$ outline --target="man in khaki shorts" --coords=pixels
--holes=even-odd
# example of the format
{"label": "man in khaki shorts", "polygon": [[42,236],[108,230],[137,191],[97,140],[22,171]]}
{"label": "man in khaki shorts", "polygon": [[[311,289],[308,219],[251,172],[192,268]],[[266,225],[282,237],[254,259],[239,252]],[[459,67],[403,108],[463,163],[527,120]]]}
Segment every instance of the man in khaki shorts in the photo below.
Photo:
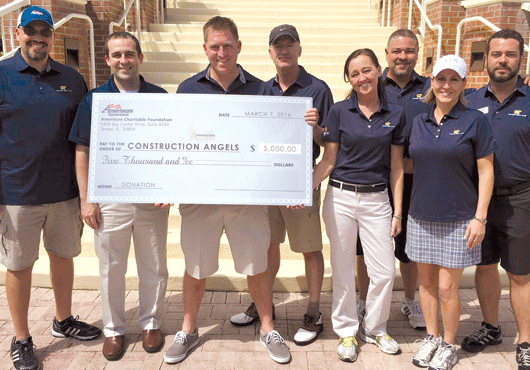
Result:
{"label": "man in khaki shorts", "polygon": [[[302,253],[304,257],[309,297],[308,307],[301,326],[294,337],[294,342],[298,345],[306,345],[312,343],[323,329],[322,318],[319,309],[319,304],[324,271],[324,261],[322,251],[322,238],[320,218],[320,188],[313,192],[313,206],[300,209],[293,209],[285,207],[273,206],[269,207],[269,215],[271,231],[271,240],[268,252],[268,265],[267,272],[272,286],[279,269],[280,261],[279,245],[285,241],[285,234],[288,234],[291,249],[295,252]],[[322,123],[329,109],[333,103],[333,98],[330,90],[326,83],[310,74],[297,62],[302,52],[298,32],[294,26],[285,24],[274,28],[270,33],[269,42],[269,54],[276,67],[277,75],[267,83],[271,88],[276,96],[312,97],[314,107],[318,110],[319,116],[318,124],[313,126],[313,159],[318,158],[322,141]],[[249,325],[260,318],[253,302],[245,312],[232,316],[231,323],[238,326]]]}
{"label": "man in khaki shorts", "polygon": [[[282,337],[274,328],[272,317],[272,288],[266,272],[267,266],[267,255],[270,239],[270,231],[267,206],[252,205],[180,204],[179,210],[182,217],[181,232],[181,245],[184,253],[186,268],[183,285],[184,316],[181,330],[176,333],[173,343],[163,358],[168,363],[176,363],[184,360],[190,351],[199,344],[200,340],[197,328],[197,318],[201,301],[205,291],[205,278],[216,272],[218,268],[218,253],[221,234],[225,232],[231,247],[236,272],[247,275],[249,292],[254,300],[261,320],[260,341],[268,350],[270,356],[275,362],[286,363],[291,360],[290,352]],[[204,44],[203,49],[209,61],[209,65],[205,70],[186,80],[179,85],[177,93],[255,95],[273,95],[267,84],[244,70],[237,62],[242,46],[235,23],[229,18],[217,16],[210,19],[203,27]],[[318,120],[316,112],[307,113],[305,118],[308,123]]]}
{"label": "man in khaki shorts", "polygon": [[78,320],[71,315],[71,306],[74,271],[73,260],[81,251],[80,239],[83,225],[80,217],[78,191],[75,177],[74,162],[74,145],[69,143],[68,136],[78,105],[87,90],[86,85],[81,75],[72,69],[56,62],[49,57],[54,39],[54,25],[51,15],[42,8],[31,6],[20,14],[15,32],[20,48],[13,57],[0,62],[0,125],[2,129],[0,136],[0,232],[2,239],[0,250],[0,261],[7,268],[6,279],[6,294],[15,332],[11,345],[11,356],[15,370],[36,370],[41,367],[33,351],[33,343],[30,335],[28,321],[32,268],[39,255],[39,243],[42,230],[44,245],[50,259],[50,277],[56,300],[56,316],[53,321],[52,335],[56,337],[72,337],[83,340],[94,339],[100,335],[101,330]]}

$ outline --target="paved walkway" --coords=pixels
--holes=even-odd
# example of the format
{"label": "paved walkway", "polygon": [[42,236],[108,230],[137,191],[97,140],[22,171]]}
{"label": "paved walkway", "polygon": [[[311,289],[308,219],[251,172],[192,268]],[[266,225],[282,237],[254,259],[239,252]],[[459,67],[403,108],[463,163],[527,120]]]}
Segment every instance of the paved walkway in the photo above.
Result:
{"label": "paved walkway", "polygon": [[[339,361],[336,354],[337,337],[332,331],[330,319],[331,293],[324,293],[322,299],[322,310],[325,328],[320,338],[310,346],[298,347],[291,341],[301,321],[307,301],[307,295],[298,293],[276,293],[274,299],[276,306],[276,327],[286,340],[291,350],[293,361],[287,365],[279,365],[272,361],[258,339],[259,327],[255,326],[240,328],[232,326],[229,321],[230,316],[246,308],[250,300],[248,293],[228,292],[206,292],[199,316],[201,343],[181,364],[168,365],[163,362],[163,357],[182,321],[182,293],[178,291],[168,291],[162,330],[166,337],[166,343],[162,353],[148,354],[141,348],[141,330],[138,325],[138,291],[128,291],[126,301],[127,316],[130,321],[129,333],[126,337],[126,355],[118,362],[107,362],[101,353],[104,337],[87,343],[73,339],[58,339],[51,336],[51,326],[54,315],[53,291],[45,288],[33,288],[30,309],[30,327],[36,347],[36,353],[45,370],[112,369],[128,370],[143,369],[243,370],[250,369],[295,369],[306,370],[374,369],[417,369],[411,362],[411,356],[415,348],[414,341],[424,336],[424,332],[412,329],[400,311],[401,291],[394,292],[388,331],[401,345],[402,353],[394,356],[383,354],[373,345],[360,342],[360,352],[358,360],[352,364]],[[500,317],[504,336],[503,343],[480,354],[470,354],[458,349],[459,362],[454,369],[501,370],[516,369],[515,354],[516,327],[510,306],[508,291],[503,289]],[[13,328],[7,304],[5,287],[0,286],[0,370],[13,370],[9,354]],[[76,290],[74,294],[74,313],[83,320],[101,327],[101,309],[98,291]],[[461,289],[462,309],[458,341],[480,325],[481,317],[474,289]]]}

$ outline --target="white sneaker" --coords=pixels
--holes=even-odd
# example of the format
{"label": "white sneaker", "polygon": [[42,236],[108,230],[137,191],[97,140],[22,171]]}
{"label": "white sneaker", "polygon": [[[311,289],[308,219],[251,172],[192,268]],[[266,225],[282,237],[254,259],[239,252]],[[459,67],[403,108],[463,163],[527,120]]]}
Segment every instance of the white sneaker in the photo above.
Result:
{"label": "white sneaker", "polygon": [[376,344],[381,351],[388,354],[396,354],[400,349],[399,344],[392,338],[386,333],[375,336],[365,334],[364,330],[361,326],[361,330],[359,330],[360,338],[367,343]]}
{"label": "white sneaker", "polygon": [[366,302],[362,300],[358,299],[356,302],[356,307],[359,325],[360,328],[363,321],[366,314]]}
{"label": "white sneaker", "polygon": [[457,363],[456,346],[444,343],[441,343],[438,348],[435,354],[429,364],[429,370],[449,370]]}
{"label": "white sneaker", "polygon": [[417,366],[422,367],[428,367],[430,362],[437,350],[442,340],[441,336],[435,339],[433,335],[427,334],[423,340],[416,340],[415,344],[421,343],[421,346],[416,353],[412,356],[412,363]]}
{"label": "white sneaker", "polygon": [[354,362],[357,358],[357,342],[354,336],[348,336],[350,337],[340,338],[339,340],[337,349],[337,353],[340,360],[348,362]]}
{"label": "white sneaker", "polygon": [[425,321],[422,312],[421,308],[417,301],[405,298],[402,303],[401,311],[404,315],[408,317],[409,323],[413,328],[418,329],[425,329],[426,327]]}

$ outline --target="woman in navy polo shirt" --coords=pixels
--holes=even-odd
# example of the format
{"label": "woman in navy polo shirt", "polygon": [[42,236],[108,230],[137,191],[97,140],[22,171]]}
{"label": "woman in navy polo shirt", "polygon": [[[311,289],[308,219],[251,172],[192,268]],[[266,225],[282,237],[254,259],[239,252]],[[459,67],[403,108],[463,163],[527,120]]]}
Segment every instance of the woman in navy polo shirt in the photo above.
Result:
{"label": "woman in navy polo shirt", "polygon": [[[332,106],[325,121],[324,144],[325,151],[322,160],[316,167],[314,173],[314,187],[318,186],[325,178],[330,177],[323,207],[323,215],[331,248],[331,263],[333,270],[333,293],[332,320],[334,331],[340,338],[337,350],[340,360],[355,361],[357,356],[355,336],[360,328],[360,336],[364,341],[375,344],[385,353],[393,354],[399,351],[399,345],[386,333],[386,323],[389,316],[395,268],[392,237],[401,231],[401,205],[403,182],[403,146],[406,140],[404,111],[401,107],[387,103],[383,86],[380,81],[381,67],[373,51],[369,49],[358,49],[347,58],[344,69],[344,79],[353,86],[347,99]],[[359,323],[356,310],[355,267],[357,233],[363,244],[370,283],[366,303],[366,315],[363,323]],[[394,196],[394,216],[389,202],[388,191],[389,183]]]}
{"label": "woman in navy polo shirt", "polygon": [[[406,252],[410,259],[417,262],[420,279],[420,300],[426,323],[427,334],[420,348],[413,356],[412,362],[416,365],[438,370],[451,369],[457,361],[455,344],[455,338],[460,316],[459,283],[464,268],[481,262],[481,243],[485,233],[486,215],[493,188],[493,156],[496,146],[491,129],[483,113],[465,107],[464,93],[466,72],[466,65],[463,59],[454,55],[448,55],[439,59],[434,66],[430,89],[425,96],[426,102],[433,105],[430,113],[422,113],[414,118],[409,139],[409,151],[414,164],[414,176],[408,225]],[[441,307],[443,323],[443,338],[439,335],[438,326],[439,294],[441,298]]]}

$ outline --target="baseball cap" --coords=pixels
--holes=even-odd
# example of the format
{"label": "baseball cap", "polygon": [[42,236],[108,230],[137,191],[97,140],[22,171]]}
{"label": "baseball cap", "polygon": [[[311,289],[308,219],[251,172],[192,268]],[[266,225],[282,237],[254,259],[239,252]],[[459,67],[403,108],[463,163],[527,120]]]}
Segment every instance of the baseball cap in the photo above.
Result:
{"label": "baseball cap", "polygon": [[273,44],[278,38],[282,36],[287,35],[291,36],[295,41],[300,42],[300,39],[297,31],[295,27],[291,25],[285,24],[284,24],[274,28],[271,32],[269,38],[269,46]]}
{"label": "baseball cap", "polygon": [[26,26],[30,22],[38,20],[42,21],[46,23],[54,30],[54,23],[51,14],[46,10],[42,8],[35,6],[31,6],[20,12],[17,23],[17,27],[22,28]]}
{"label": "baseball cap", "polygon": [[464,60],[460,56],[454,55],[446,55],[437,60],[433,68],[432,76],[435,77],[442,71],[446,69],[454,70],[463,80],[466,76],[466,64]]}

